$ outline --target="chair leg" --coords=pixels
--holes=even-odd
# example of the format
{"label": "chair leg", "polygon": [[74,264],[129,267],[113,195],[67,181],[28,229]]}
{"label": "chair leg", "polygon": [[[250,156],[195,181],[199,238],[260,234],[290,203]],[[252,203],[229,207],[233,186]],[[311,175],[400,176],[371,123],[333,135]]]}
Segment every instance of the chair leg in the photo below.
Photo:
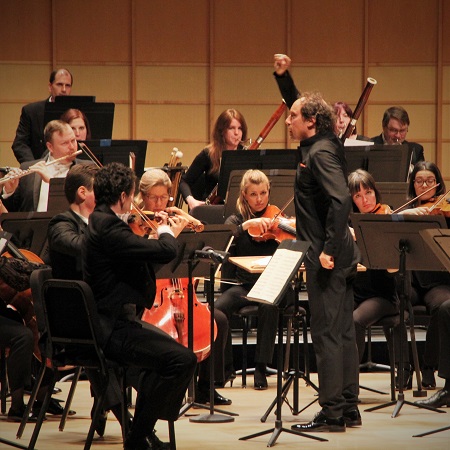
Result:
{"label": "chair leg", "polygon": [[0,394],[1,398],[1,413],[4,414],[6,413],[6,399],[8,391],[7,381],[6,366],[6,351],[4,347],[1,347],[0,352],[0,373],[1,377],[0,378],[1,390]]}
{"label": "chair leg", "polygon": [[176,450],[176,446],[175,431],[174,423],[173,421],[169,421],[168,424],[169,430],[169,434],[170,450]]}
{"label": "chair leg", "polygon": [[82,367],[77,367],[73,377],[71,385],[63,413],[61,418],[59,427],[59,431],[63,431],[65,426],[66,421],[69,413],[76,387],[82,370]]}
{"label": "chair leg", "polygon": [[303,317],[302,320],[302,332],[303,336],[304,362],[304,373],[307,379],[309,379],[310,375],[309,356],[309,349],[308,332],[307,323],[305,317]]}
{"label": "chair leg", "polygon": [[247,342],[249,326],[249,319],[246,315],[242,317],[243,321],[243,326],[242,349],[242,383],[241,387],[246,389],[247,362],[247,350],[248,350],[247,346]]}
{"label": "chair leg", "polygon": [[[411,349],[413,357],[414,369],[416,374],[417,388],[419,390],[412,395],[417,396],[422,396],[421,392],[422,390],[422,383],[421,379],[420,366],[418,354],[415,334],[414,321],[414,312],[410,301],[408,301],[409,323],[411,343]],[[425,392],[423,396],[427,395]]]}
{"label": "chair leg", "polygon": [[[388,345],[388,349],[390,365],[391,390],[391,401],[396,401],[395,382],[395,349],[394,332],[393,328],[389,328],[388,332],[390,337]],[[401,343],[397,344],[401,346]]]}
{"label": "chair leg", "polygon": [[292,317],[290,317],[289,316],[287,325],[286,342],[285,356],[284,365],[284,371],[286,374],[289,370],[290,354],[291,343],[292,329]]}

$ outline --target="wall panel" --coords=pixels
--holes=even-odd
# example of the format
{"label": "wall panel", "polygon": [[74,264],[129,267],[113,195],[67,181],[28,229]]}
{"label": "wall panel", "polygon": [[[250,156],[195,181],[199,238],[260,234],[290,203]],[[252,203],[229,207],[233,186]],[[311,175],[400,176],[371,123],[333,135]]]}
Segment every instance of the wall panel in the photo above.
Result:
{"label": "wall panel", "polygon": [[208,13],[208,0],[154,0],[150,1],[144,0],[136,0],[136,58],[138,63],[205,63],[209,60],[208,45],[208,28],[209,24]]}

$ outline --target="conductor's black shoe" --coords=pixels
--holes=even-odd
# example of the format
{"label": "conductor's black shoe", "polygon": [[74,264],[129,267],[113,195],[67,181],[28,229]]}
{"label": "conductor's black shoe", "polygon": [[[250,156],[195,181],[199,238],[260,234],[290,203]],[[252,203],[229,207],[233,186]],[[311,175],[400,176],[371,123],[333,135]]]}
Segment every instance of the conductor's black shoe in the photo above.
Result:
{"label": "conductor's black shoe", "polygon": [[[208,389],[208,391],[202,390],[198,390],[196,396],[196,402],[198,403],[205,404],[209,404],[210,400],[210,394]],[[230,405],[232,404],[232,400],[224,397],[219,394],[215,389],[214,392],[214,404],[217,405]]]}
{"label": "conductor's black shoe", "polygon": [[361,426],[362,424],[362,420],[361,415],[358,408],[355,408],[344,412],[343,416],[345,421],[346,427],[352,427]]}
{"label": "conductor's black shoe", "polygon": [[450,407],[450,391],[445,389],[441,389],[428,399],[416,401],[415,404],[422,405],[435,408],[439,408],[445,406]]}
{"label": "conductor's black shoe", "polygon": [[304,424],[297,424],[292,426],[291,429],[295,431],[304,432],[345,432],[346,428],[345,420],[343,416],[336,418],[327,417],[326,415],[321,412],[319,412],[314,418],[311,422]]}
{"label": "conductor's black shoe", "polygon": [[148,440],[151,446],[151,450],[169,450],[170,448],[170,443],[168,442],[162,442],[158,437],[155,430],[154,429],[149,437],[148,435]]}
{"label": "conductor's black shoe", "polygon": [[[95,425],[95,429],[96,433],[100,436],[104,436],[106,425],[108,413],[108,411],[102,410],[99,415],[97,422]],[[91,419],[93,418],[96,405],[95,401],[94,404],[91,410]]]}
{"label": "conductor's black shoe", "polygon": [[429,366],[425,366],[422,370],[422,387],[425,389],[435,389],[436,387],[436,381],[434,373],[434,368]]}

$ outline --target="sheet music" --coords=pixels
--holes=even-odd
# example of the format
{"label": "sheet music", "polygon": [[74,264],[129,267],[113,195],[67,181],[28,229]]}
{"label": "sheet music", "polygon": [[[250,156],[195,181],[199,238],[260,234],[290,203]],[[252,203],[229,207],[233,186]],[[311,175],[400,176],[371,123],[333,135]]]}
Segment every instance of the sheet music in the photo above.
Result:
{"label": "sheet music", "polygon": [[285,249],[278,249],[274,254],[266,268],[246,297],[250,300],[266,303],[273,304],[279,299],[281,293],[287,282],[291,280],[296,269],[303,254],[302,252]]}
{"label": "sheet music", "polygon": [[345,147],[362,146],[369,146],[374,145],[374,142],[369,141],[365,141],[356,139],[352,139],[346,138],[344,145]]}

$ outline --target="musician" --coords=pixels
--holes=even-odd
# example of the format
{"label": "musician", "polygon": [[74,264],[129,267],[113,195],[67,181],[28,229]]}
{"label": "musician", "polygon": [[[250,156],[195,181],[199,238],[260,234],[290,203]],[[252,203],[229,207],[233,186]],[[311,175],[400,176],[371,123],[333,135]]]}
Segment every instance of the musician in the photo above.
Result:
{"label": "musician", "polygon": [[145,329],[136,320],[125,313],[123,307],[128,303],[150,308],[155,296],[155,277],[152,264],[162,264],[170,262],[177,254],[176,237],[186,225],[187,220],[179,216],[169,217],[164,213],[158,213],[163,220],[157,229],[158,239],[149,239],[135,234],[122,218],[130,212],[135,186],[136,178],[132,170],[118,163],[112,163],[98,170],[94,183],[96,207],[90,217],[82,252],[83,276],[93,290],[99,317],[98,329],[100,336],[100,343],[107,357],[124,364],[141,368],[141,375],[133,424],[124,444],[124,450],[168,448],[168,444],[161,444],[154,431],[154,426],[158,419],[177,420],[183,398],[196,366],[196,357],[192,351],[178,343],[165,333],[150,325]]}
{"label": "musician", "polygon": [[[359,356],[359,363],[361,363],[365,346],[365,329],[386,316],[395,316],[399,314],[399,299],[397,293],[396,271],[367,269],[366,271],[357,273],[354,285],[354,299],[355,305],[353,313],[353,318],[355,325],[356,339]],[[386,214],[392,213],[390,206],[381,204],[381,196],[376,186],[375,181],[371,174],[361,169],[357,169],[349,175],[348,182],[350,193],[352,198],[354,211],[359,213]],[[394,330],[395,336],[394,340],[403,346],[404,368],[405,375],[403,379],[407,388],[412,380],[409,359],[408,344],[405,325],[402,331],[397,326]],[[384,329],[386,339],[390,343],[391,337],[388,329]],[[400,360],[396,355],[396,361]]]}
{"label": "musician", "polygon": [[343,145],[334,132],[334,115],[332,109],[318,93],[304,93],[292,106],[286,122],[291,138],[300,140],[301,162],[297,169],[295,185],[295,201],[297,238],[311,242],[305,261],[307,286],[311,316],[310,326],[316,356],[319,381],[319,403],[322,409],[310,423],[292,425],[293,430],[304,432],[330,431],[342,432],[346,430],[346,422],[350,426],[362,424],[358,407],[358,359],[353,318],[353,307],[354,299],[352,286],[360,254],[347,225],[348,218],[351,208],[351,199],[347,183],[346,164]]}
{"label": "musician", "polygon": [[[135,200],[138,205],[146,211],[158,212],[165,211],[177,214],[184,214],[178,207],[167,207],[170,198],[172,183],[167,173],[160,169],[150,169],[145,172],[141,178],[139,185],[139,193]],[[215,367],[214,370],[214,378],[216,383],[221,385],[225,383],[224,362],[224,355],[228,332],[228,321],[225,315],[220,311],[214,308],[214,317],[217,327],[217,335],[214,346],[215,353],[214,358]],[[199,364],[197,388],[195,396],[196,402],[205,404],[209,402],[209,395],[210,365],[208,357]],[[216,391],[214,391],[214,404],[219,405],[230,405],[232,401],[222,396]],[[151,322],[151,310],[145,310],[142,319]],[[207,323],[194,323],[195,326],[204,326],[209,330],[209,322]]]}
{"label": "musician", "polygon": [[406,141],[410,120],[407,112],[402,106],[392,106],[384,112],[382,120],[382,133],[370,139],[376,144],[383,145],[396,145],[407,144],[412,150],[411,158],[409,163],[410,169],[408,173],[410,173],[415,164],[420,161],[424,161],[424,151],[423,146],[417,143]]}
{"label": "musician", "polygon": [[71,127],[75,134],[76,141],[83,141],[91,139],[91,132],[89,122],[87,117],[84,112],[78,109],[71,108],[64,112],[60,119],[61,120],[68,123]]}
{"label": "musician", "polygon": [[438,372],[439,376],[445,380],[445,384],[443,388],[430,397],[430,398],[418,401],[416,403],[436,408],[439,408],[445,406],[450,407],[450,300],[445,301],[447,302],[442,303],[437,314],[438,318],[439,332],[439,343],[440,341]]}
{"label": "musician", "polygon": [[45,106],[47,102],[54,102],[56,96],[65,95],[70,95],[73,83],[73,75],[66,69],[62,68],[51,72],[48,87],[50,97],[44,100],[25,105],[22,109],[18,126],[16,131],[16,135],[12,145],[12,149],[17,160],[21,164],[29,161],[33,161],[41,159],[47,151],[43,130],[44,130],[44,118]]}
{"label": "musician", "polygon": [[[8,175],[16,175],[20,178],[13,179],[13,180],[4,184],[2,197],[3,196],[5,207],[11,212],[24,211],[47,211],[49,187],[49,182],[51,178],[64,178],[73,164],[91,164],[91,162],[77,159],[74,154],[77,150],[77,144],[73,130],[67,123],[59,120],[54,120],[47,124],[44,131],[44,138],[49,154],[43,158],[38,160],[26,162],[20,165],[20,169],[12,169]],[[67,158],[53,164],[52,161],[68,156]],[[20,177],[24,172],[29,171],[25,176]]]}
{"label": "musician", "polygon": [[[269,229],[271,218],[263,216],[269,203],[270,183],[266,175],[258,170],[249,170],[243,175],[240,185],[240,192],[236,205],[236,213],[227,218],[225,224],[237,224],[237,230],[230,251],[231,256],[268,256],[273,254],[278,247],[278,243],[273,239],[261,242],[254,240],[248,232],[250,227],[258,227],[262,234]],[[266,376],[266,366],[272,361],[278,321],[278,311],[276,306],[252,302],[244,298],[258,279],[259,275],[250,273],[227,262],[222,265],[222,277],[227,278],[233,278],[243,284],[229,287],[216,301],[215,308],[225,313],[229,321],[234,313],[243,307],[249,305],[258,305],[258,322],[255,358],[254,389],[263,390],[268,388]],[[225,357],[226,371],[233,372],[232,363],[233,363],[231,335],[229,331]]]}
{"label": "musician", "polygon": [[[434,389],[436,385],[434,373],[438,365],[439,345],[438,313],[440,306],[450,298],[450,275],[446,272],[412,271],[412,285],[411,302],[413,306],[422,304],[426,306],[427,310],[431,317],[426,336],[425,351],[423,356],[422,379],[422,384],[425,389]],[[408,189],[408,199],[413,198],[435,185],[439,183],[439,186],[419,198],[412,206],[430,206],[440,198],[446,191],[445,183],[439,169],[435,163],[427,161],[421,161],[415,165],[410,177]],[[444,199],[442,210],[448,205]]]}
{"label": "musician", "polygon": [[[180,184],[180,191],[185,201],[191,209],[197,206],[205,204],[205,200],[217,185],[218,181],[222,151],[225,150],[235,150],[244,148],[242,144],[247,140],[247,125],[244,117],[240,112],[235,109],[227,109],[220,114],[215,123],[212,134],[212,142],[196,156],[186,173],[183,173]],[[198,187],[204,176],[204,185],[203,192],[195,195],[193,189]]]}

